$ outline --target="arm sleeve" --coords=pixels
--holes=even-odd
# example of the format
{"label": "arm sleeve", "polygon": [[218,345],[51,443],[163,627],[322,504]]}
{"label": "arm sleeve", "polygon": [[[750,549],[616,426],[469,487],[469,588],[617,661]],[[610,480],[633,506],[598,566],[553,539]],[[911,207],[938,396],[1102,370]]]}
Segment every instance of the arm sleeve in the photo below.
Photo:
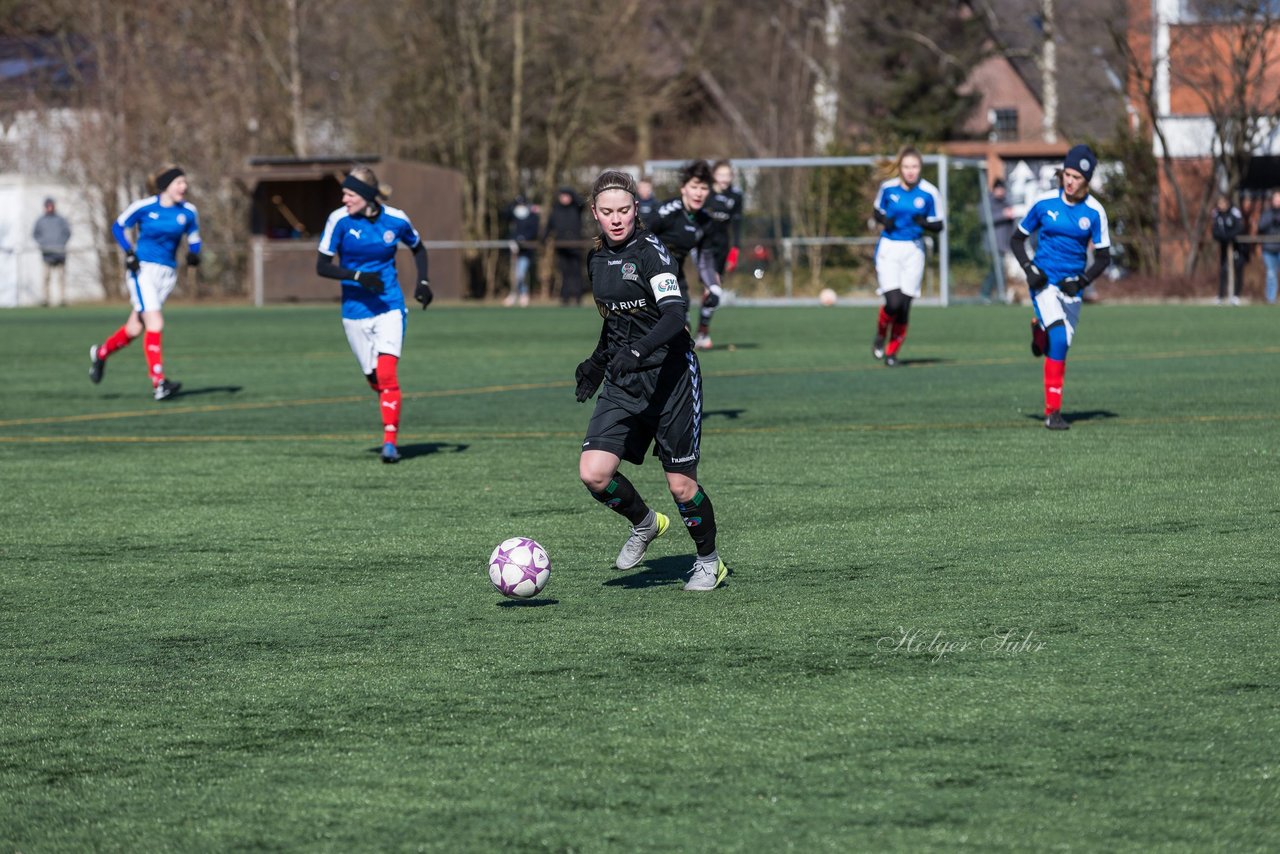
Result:
{"label": "arm sleeve", "polygon": [[120,247],[127,253],[132,252],[133,248],[126,234],[125,227],[118,221],[112,223],[112,233]]}
{"label": "arm sleeve", "polygon": [[1019,227],[1014,230],[1010,240],[1010,250],[1020,265],[1025,268],[1030,260],[1027,255],[1025,245],[1026,240],[1029,235]]}
{"label": "arm sleeve", "polygon": [[428,269],[428,258],[426,248],[420,240],[417,245],[413,248],[413,257],[417,273],[418,281],[429,280]]}
{"label": "arm sleeve", "polygon": [[1110,264],[1111,258],[1109,248],[1105,247],[1094,249],[1094,261],[1084,273],[1084,277],[1088,282],[1092,282],[1100,276]]}
{"label": "arm sleeve", "polygon": [[332,256],[319,251],[317,258],[316,273],[322,277],[343,280],[354,280],[355,271],[340,266],[335,263]]}
{"label": "arm sleeve", "polygon": [[944,221],[940,219],[936,220],[927,220],[923,223],[920,224],[923,230],[933,233],[940,233],[944,227]]}
{"label": "arm sleeve", "polygon": [[685,329],[687,308],[682,300],[667,300],[661,306],[661,313],[658,321],[648,333],[630,346],[639,353],[642,360],[646,358],[659,348],[668,343]]}

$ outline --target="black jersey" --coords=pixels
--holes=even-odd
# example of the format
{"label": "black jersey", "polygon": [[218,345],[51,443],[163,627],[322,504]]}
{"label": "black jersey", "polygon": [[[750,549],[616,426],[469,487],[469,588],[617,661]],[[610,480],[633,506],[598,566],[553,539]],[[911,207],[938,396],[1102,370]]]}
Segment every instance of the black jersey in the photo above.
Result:
{"label": "black jersey", "polygon": [[744,200],[742,191],[735,187],[731,186],[722,192],[711,191],[704,206],[704,210],[712,222],[706,238],[706,244],[718,253],[725,253],[729,248],[739,246],[741,241],[741,221],[743,214]]}
{"label": "black jersey", "polygon": [[678,269],[690,253],[702,243],[711,220],[704,211],[687,211],[680,196],[665,202],[659,206],[650,223],[649,229],[673,254]]}
{"label": "black jersey", "polygon": [[[683,296],[676,273],[676,262],[673,255],[661,241],[649,233],[637,231],[624,243],[612,248],[605,239],[601,248],[592,250],[588,258],[588,272],[593,296],[604,321],[603,346],[608,354],[637,341],[653,329],[661,314],[661,306],[673,300],[683,303],[682,310],[687,310],[687,299]],[[647,365],[657,365],[673,353],[682,356],[689,348],[688,334],[681,334],[652,353],[645,361]]]}
{"label": "black jersey", "polygon": [[703,248],[712,220],[704,211],[688,211],[679,196],[662,204],[655,213],[649,229],[670,250],[674,258],[678,280],[683,295],[688,303],[688,286],[684,271],[684,261],[691,253],[698,268],[700,280],[709,287],[720,283],[711,253],[699,251]]}

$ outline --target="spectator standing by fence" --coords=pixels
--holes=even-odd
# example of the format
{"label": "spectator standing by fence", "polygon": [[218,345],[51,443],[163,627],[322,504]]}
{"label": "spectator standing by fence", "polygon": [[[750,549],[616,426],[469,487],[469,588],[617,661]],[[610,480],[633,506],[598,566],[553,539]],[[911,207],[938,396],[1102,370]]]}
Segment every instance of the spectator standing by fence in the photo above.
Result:
{"label": "spectator standing by fence", "polygon": [[980,298],[985,305],[991,303],[996,290],[997,276],[996,265],[1000,265],[1005,285],[1006,299],[1011,303],[1022,302],[1016,290],[1025,290],[1025,275],[1009,249],[1015,223],[1014,209],[1008,204],[1006,183],[998,177],[991,186],[990,203],[996,251],[996,255],[981,287]]}
{"label": "spectator standing by fence", "polygon": [[530,302],[530,277],[536,258],[536,244],[539,232],[540,220],[537,210],[531,206],[525,196],[517,195],[508,213],[508,238],[511,242],[511,253],[514,266],[515,286],[504,302],[505,305],[527,307]]}
{"label": "spectator standing by fence", "polygon": [[36,221],[33,231],[33,237],[40,249],[44,266],[42,304],[46,306],[65,305],[66,283],[65,267],[66,257],[66,249],[71,234],[70,227],[66,219],[57,213],[55,200],[50,196],[44,200],[44,213]]}
{"label": "spectator standing by fence", "polygon": [[560,282],[560,298],[563,306],[580,304],[584,289],[584,253],[582,229],[582,219],[584,204],[571,187],[565,185],[558,190],[557,199],[548,215],[547,226],[542,238],[544,242],[549,238],[554,239],[555,255]]}
{"label": "spectator standing by fence", "polygon": [[1242,213],[1225,194],[1217,199],[1212,226],[1213,239],[1219,244],[1219,279],[1218,304],[1224,304],[1229,299],[1231,305],[1239,305],[1244,265],[1247,260],[1246,247],[1240,245],[1237,238],[1244,233],[1245,223]]}

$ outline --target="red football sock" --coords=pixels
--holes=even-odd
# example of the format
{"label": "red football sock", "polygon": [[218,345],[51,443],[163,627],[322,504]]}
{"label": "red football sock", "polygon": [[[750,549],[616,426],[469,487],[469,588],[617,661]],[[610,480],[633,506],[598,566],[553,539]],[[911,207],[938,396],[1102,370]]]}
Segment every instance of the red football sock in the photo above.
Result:
{"label": "red football sock", "polygon": [[1045,415],[1061,410],[1061,406],[1065,368],[1065,361],[1046,358],[1044,369],[1045,409]]}
{"label": "red football sock", "polygon": [[893,326],[891,339],[886,349],[886,355],[893,356],[897,354],[907,334],[908,324],[904,323],[898,323]]}
{"label": "red football sock", "polygon": [[881,307],[878,318],[877,325],[877,338],[884,338],[892,321],[891,317],[886,311],[884,307]]}
{"label": "red football sock", "polygon": [[402,399],[397,374],[398,357],[379,353],[376,370],[381,412],[384,429],[384,443],[396,444]]}
{"label": "red football sock", "polygon": [[164,373],[162,361],[162,332],[146,330],[144,334],[144,349],[149,373],[153,386],[159,385],[164,379]]}
{"label": "red football sock", "polygon": [[104,343],[98,347],[98,358],[105,359],[112,353],[127,346],[134,339],[126,332],[126,327],[122,325],[119,329],[106,339]]}

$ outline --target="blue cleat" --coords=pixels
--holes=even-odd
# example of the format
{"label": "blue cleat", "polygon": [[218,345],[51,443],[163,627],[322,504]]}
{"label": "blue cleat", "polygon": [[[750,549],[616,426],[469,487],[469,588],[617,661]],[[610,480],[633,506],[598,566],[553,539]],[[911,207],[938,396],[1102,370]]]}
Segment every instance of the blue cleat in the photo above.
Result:
{"label": "blue cleat", "polygon": [[399,462],[401,457],[395,444],[388,442],[383,446],[380,458],[383,463],[392,464]]}

